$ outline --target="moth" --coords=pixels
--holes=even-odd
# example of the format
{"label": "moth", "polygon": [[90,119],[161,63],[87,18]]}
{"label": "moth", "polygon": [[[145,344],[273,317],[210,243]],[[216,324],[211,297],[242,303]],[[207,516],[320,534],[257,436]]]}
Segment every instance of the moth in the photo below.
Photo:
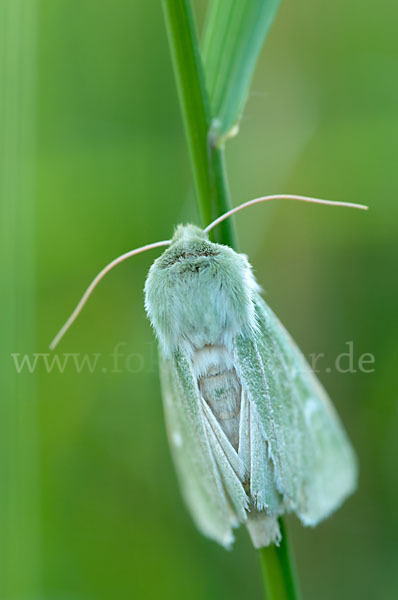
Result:
{"label": "moth", "polygon": [[362,208],[367,207],[296,196],[267,196],[249,201],[221,216],[204,230],[192,225],[179,225],[171,239],[131,251],[113,261],[99,273],[50,347],[54,347],[74,320],[94,288],[108,271],[123,260],[147,249],[169,246],[150,268],[145,285],[145,308],[159,342],[161,383],[168,436],[183,496],[197,526],[203,534],[229,548],[234,540],[233,529],[245,523],[255,548],[280,542],[278,516],[293,511],[304,525],[314,526],[333,512],[355,490],[357,478],[357,461],[350,442],[327,394],[291,337],[264,300],[247,257],[226,246],[209,241],[208,233],[223,219],[249,205],[277,198],[282,198]]}

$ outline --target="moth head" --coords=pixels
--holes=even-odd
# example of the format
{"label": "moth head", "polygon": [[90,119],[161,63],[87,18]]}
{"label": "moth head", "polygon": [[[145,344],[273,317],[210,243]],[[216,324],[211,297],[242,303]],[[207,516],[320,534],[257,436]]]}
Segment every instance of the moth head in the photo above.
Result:
{"label": "moth head", "polygon": [[237,253],[229,247],[211,242],[205,232],[193,225],[179,225],[176,230],[170,245],[152,265],[145,284],[145,305],[148,316],[160,341],[164,351],[168,354],[182,346],[189,354],[206,345],[231,345],[233,337],[238,333],[255,327],[253,295],[257,287],[249,264],[245,256]]}
{"label": "moth head", "polygon": [[[178,316],[188,317],[189,344],[201,342],[200,336],[196,335],[197,319],[202,318],[205,333],[210,335],[211,339],[221,335],[218,330],[223,327],[227,341],[231,337],[231,332],[241,326],[255,327],[251,294],[257,287],[246,257],[238,254],[228,247],[214,244],[208,240],[208,233],[223,221],[238,212],[252,205],[277,199],[284,199],[330,205],[351,207],[367,210],[366,206],[341,202],[332,202],[325,200],[293,195],[273,195],[253,199],[228,211],[216,219],[203,230],[193,225],[178,226],[172,239],[156,242],[129,251],[113,260],[100,271],[90,284],[72,313],[50,344],[50,349],[53,350],[80,313],[91,294],[103,277],[118,264],[140,253],[160,247],[169,246],[162,256],[155,262],[149,273],[145,287],[147,313],[165,349],[173,346],[167,343],[167,338],[175,340],[170,322],[176,331],[183,335],[182,327],[184,323],[178,320]],[[190,302],[192,307],[189,315],[189,309],[178,311],[178,305]],[[216,317],[224,320],[216,322]],[[164,302],[164,308],[158,303]]]}
{"label": "moth head", "polygon": [[207,268],[214,257],[221,256],[222,247],[210,242],[206,233],[198,227],[194,225],[189,224],[187,225],[178,225],[172,238],[170,246],[161,256],[157,261],[159,268],[164,269],[174,267],[173,272],[183,274],[185,271],[195,273],[199,273],[201,269]]}

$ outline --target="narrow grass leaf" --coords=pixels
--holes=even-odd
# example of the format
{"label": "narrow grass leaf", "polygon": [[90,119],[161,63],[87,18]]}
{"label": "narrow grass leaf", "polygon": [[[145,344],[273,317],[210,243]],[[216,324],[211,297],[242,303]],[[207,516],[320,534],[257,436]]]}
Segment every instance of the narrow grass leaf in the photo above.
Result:
{"label": "narrow grass leaf", "polygon": [[204,29],[202,49],[202,53],[205,70],[207,88],[211,104],[213,119],[213,132],[216,143],[221,144],[228,137],[236,133],[238,123],[245,104],[254,70],[264,41],[275,16],[280,0],[213,0],[210,5]]}
{"label": "narrow grass leaf", "polygon": [[1,371],[2,391],[0,404],[0,599],[38,599],[41,579],[39,554],[40,544],[39,500],[38,413],[35,373],[17,372],[11,353],[30,353],[35,347],[35,227],[34,223],[35,203],[35,182],[34,169],[36,110],[35,106],[37,7],[37,0],[4,0],[0,5],[0,198],[0,269],[2,276],[0,291],[0,349],[4,365]]}

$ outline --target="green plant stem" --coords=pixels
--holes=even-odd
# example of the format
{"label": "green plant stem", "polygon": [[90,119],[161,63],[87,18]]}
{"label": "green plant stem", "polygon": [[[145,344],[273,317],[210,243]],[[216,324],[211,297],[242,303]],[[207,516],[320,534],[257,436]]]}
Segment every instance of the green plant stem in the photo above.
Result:
{"label": "green plant stem", "polygon": [[35,270],[35,157],[36,99],[37,19],[37,0],[3,0],[0,11],[0,37],[2,44],[0,55],[0,186],[0,269],[2,276],[0,294],[0,352],[4,362],[1,378],[4,389],[0,399],[0,593],[1,599],[39,598],[41,573],[40,557],[39,454],[39,429],[36,373],[17,372],[10,353],[30,353],[36,349],[35,321],[36,301]]}
{"label": "green plant stem", "polygon": [[261,548],[259,552],[264,585],[267,600],[299,600],[300,597],[294,563],[286,530],[283,519],[281,517],[279,521],[282,537],[281,542],[279,546],[272,545],[267,547]]}
{"label": "green plant stem", "polygon": [[[229,210],[231,206],[225,173],[223,149],[214,145],[211,138],[211,124],[210,103],[208,98],[191,7],[188,0],[162,0],[168,37],[181,109],[190,156],[194,179],[195,189],[201,213],[202,223],[204,227],[217,217]],[[214,231],[214,238],[217,242],[228,244],[232,247],[237,247],[231,219],[220,224]]]}
{"label": "green plant stem", "polygon": [[[222,148],[211,145],[210,134],[211,120],[210,105],[205,85],[205,79],[189,0],[163,0],[164,13],[179,98],[191,160],[196,192],[201,211],[203,225],[207,225],[212,220],[230,209],[230,203]],[[268,600],[299,600],[293,572],[286,531],[281,519],[282,542],[279,547],[271,546],[260,550],[260,554],[265,587]],[[237,249],[231,218],[216,228],[215,240]]]}

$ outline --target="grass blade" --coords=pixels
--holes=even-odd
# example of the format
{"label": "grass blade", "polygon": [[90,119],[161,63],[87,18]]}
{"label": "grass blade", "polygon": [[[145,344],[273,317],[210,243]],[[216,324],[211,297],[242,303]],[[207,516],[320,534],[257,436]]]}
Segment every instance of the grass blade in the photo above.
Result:
{"label": "grass blade", "polygon": [[11,353],[29,353],[35,350],[35,281],[34,258],[35,237],[34,218],[34,179],[33,166],[35,126],[36,23],[37,11],[36,0],[4,0],[0,6],[0,37],[2,44],[0,55],[0,207],[1,242],[0,263],[2,277],[0,313],[1,327],[0,346],[4,367],[1,372],[2,392],[0,402],[0,589],[0,598],[38,598],[40,582],[39,551],[39,516],[38,493],[39,480],[38,457],[38,430],[37,399],[34,373],[17,372]]}
{"label": "grass blade", "polygon": [[219,144],[235,133],[248,93],[254,70],[262,47],[279,5],[279,0],[213,0],[210,6],[203,37],[202,53],[206,77],[206,83],[211,105],[213,120],[213,132],[216,139]]}

